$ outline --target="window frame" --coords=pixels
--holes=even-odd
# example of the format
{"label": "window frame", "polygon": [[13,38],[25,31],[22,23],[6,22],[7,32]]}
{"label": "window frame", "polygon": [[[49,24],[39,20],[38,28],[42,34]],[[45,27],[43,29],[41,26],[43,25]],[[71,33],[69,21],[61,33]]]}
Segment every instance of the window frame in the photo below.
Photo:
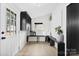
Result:
{"label": "window frame", "polygon": [[[11,33],[16,33],[16,15],[17,17],[16,13],[15,13],[9,9],[7,7],[6,9],[6,32]],[[9,20],[8,20],[8,16],[9,18]],[[12,16],[13,18],[14,19],[11,18]],[[9,23],[8,25],[8,21],[9,21]],[[13,26],[12,28],[10,27]],[[9,16],[8,15],[9,12]],[[11,22],[12,22],[12,23],[11,24]],[[8,31],[8,29],[9,29],[9,30]]]}

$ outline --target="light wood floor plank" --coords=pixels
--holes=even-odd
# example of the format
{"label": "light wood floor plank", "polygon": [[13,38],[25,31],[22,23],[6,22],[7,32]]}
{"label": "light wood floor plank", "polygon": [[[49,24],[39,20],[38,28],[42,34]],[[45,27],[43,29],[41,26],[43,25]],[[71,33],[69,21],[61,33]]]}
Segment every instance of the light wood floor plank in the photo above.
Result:
{"label": "light wood floor plank", "polygon": [[37,42],[39,43],[35,42],[31,42],[27,44],[26,44],[24,48],[15,55],[18,56],[57,56],[57,49],[56,48],[49,45],[49,43],[43,42]]}

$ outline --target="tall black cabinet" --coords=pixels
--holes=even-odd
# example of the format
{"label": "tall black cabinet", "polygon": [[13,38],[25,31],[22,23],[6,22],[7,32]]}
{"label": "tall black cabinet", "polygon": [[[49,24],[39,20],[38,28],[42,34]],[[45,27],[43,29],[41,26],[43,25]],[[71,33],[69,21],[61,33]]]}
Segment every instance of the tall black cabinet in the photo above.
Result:
{"label": "tall black cabinet", "polygon": [[22,11],[20,14],[20,29],[21,31],[26,30],[26,25],[27,23],[30,24],[30,28],[31,26],[31,18],[27,12],[26,11]]}
{"label": "tall black cabinet", "polygon": [[67,55],[70,55],[79,54],[79,3],[71,3],[71,4],[67,6]]}

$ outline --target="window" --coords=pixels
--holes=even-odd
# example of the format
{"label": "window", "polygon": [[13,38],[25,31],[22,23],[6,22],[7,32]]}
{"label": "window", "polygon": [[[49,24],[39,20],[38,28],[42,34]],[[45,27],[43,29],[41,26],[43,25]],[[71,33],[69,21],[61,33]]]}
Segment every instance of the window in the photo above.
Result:
{"label": "window", "polygon": [[11,34],[12,33],[16,33],[16,14],[12,11],[10,9],[6,9],[6,13],[7,23],[6,29],[7,33]]}

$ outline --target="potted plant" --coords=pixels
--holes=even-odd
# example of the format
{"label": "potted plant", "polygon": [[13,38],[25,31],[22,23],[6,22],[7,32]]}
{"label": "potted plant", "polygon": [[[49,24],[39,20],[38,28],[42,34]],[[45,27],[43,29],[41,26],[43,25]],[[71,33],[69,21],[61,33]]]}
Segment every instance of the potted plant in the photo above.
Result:
{"label": "potted plant", "polygon": [[64,37],[63,32],[61,28],[61,26],[59,26],[55,28],[55,30],[58,35],[58,40],[57,38],[58,42],[63,42],[64,41]]}
{"label": "potted plant", "polygon": [[63,32],[61,28],[61,26],[59,26],[55,28],[55,32],[56,31],[58,35],[62,34]]}

